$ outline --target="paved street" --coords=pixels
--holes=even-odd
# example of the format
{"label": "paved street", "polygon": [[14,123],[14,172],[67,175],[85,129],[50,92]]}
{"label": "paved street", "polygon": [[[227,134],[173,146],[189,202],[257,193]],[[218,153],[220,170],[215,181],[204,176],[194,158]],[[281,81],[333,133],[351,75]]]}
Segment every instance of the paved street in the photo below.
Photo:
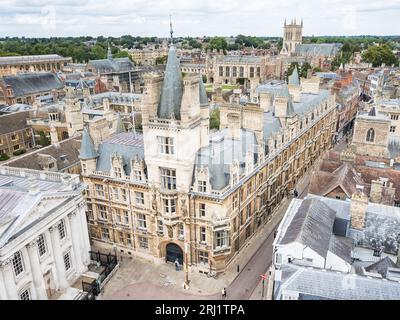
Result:
{"label": "paved street", "polygon": [[[172,264],[160,263],[154,263],[137,257],[125,256],[120,264],[120,268],[107,285],[99,299],[121,299],[144,300],[158,299],[173,300],[204,299],[221,299],[220,293],[223,287],[227,287],[227,299],[232,300],[261,299],[262,293],[261,274],[266,274],[271,264],[273,236],[274,231],[278,226],[292,198],[291,196],[287,199],[283,200],[272,218],[249,242],[238,257],[234,258],[227,271],[216,279],[209,278],[199,273],[190,273],[189,277],[191,281],[189,290],[183,290],[184,271],[176,272]],[[304,197],[307,192],[311,169],[307,175],[300,180],[296,187],[300,196]],[[237,273],[237,264],[241,272]]]}

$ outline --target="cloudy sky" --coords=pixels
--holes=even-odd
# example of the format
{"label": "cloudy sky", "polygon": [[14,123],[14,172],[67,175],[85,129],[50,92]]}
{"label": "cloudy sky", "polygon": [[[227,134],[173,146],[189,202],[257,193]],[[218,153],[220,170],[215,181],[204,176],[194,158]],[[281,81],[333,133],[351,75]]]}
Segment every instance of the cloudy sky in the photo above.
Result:
{"label": "cloudy sky", "polygon": [[281,36],[283,22],[285,17],[289,20],[295,18],[304,20],[304,35],[356,35],[361,34],[392,35],[400,33],[400,0],[377,0],[373,1],[359,0],[0,0],[0,37],[9,36],[18,36],[35,37],[92,35],[119,36],[126,34],[143,36],[152,35],[164,37],[168,36],[169,13],[173,18],[175,36],[187,36],[220,35],[227,36],[241,34],[261,36]]}

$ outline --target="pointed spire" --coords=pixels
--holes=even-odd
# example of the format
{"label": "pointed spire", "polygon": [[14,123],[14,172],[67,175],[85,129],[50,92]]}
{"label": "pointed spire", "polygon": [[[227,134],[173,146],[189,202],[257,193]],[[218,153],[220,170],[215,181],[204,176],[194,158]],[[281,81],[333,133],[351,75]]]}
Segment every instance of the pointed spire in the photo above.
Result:
{"label": "pointed spire", "polygon": [[83,131],[81,146],[79,158],[82,160],[86,160],[93,159],[98,157],[98,153],[95,150],[94,144],[92,139],[89,133],[87,128],[85,127]]}
{"label": "pointed spire", "polygon": [[[179,120],[181,119],[180,112],[181,105],[183,92],[183,84],[182,73],[180,68],[180,64],[176,54],[176,50],[172,43],[169,49],[162,90],[160,102],[158,107],[157,114],[159,118],[167,119],[171,119],[171,115],[173,115],[175,119]],[[171,25],[171,42],[172,40],[172,23]]]}
{"label": "pointed spire", "polygon": [[292,73],[288,78],[288,84],[293,85],[300,85],[300,81],[298,72],[297,67],[298,66],[295,66]]}
{"label": "pointed spire", "polygon": [[368,115],[369,116],[376,116],[376,111],[375,107],[372,107],[369,112]]}
{"label": "pointed spire", "polygon": [[113,58],[111,50],[110,43],[108,43],[107,58],[108,60],[112,60]]}
{"label": "pointed spire", "polygon": [[173,32],[172,23],[171,14],[170,17],[170,31],[171,45],[173,44]]}
{"label": "pointed spire", "polygon": [[115,133],[117,134],[126,132],[125,127],[122,120],[120,113],[118,113],[117,116],[116,125],[116,129]]}
{"label": "pointed spire", "polygon": [[207,95],[205,87],[202,80],[202,77],[200,76],[199,90],[200,100],[200,106],[207,106],[209,104]]}

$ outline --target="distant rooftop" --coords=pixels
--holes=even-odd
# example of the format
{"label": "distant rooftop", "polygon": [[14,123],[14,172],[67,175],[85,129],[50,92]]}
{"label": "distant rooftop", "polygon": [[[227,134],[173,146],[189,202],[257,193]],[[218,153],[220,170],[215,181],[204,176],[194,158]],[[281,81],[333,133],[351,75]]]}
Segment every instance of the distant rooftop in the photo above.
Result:
{"label": "distant rooftop", "polygon": [[17,64],[32,63],[49,62],[47,61],[56,62],[62,62],[67,60],[71,60],[71,58],[66,58],[59,55],[53,54],[49,54],[51,55],[41,55],[19,56],[14,56],[0,57],[0,66],[3,65]]}

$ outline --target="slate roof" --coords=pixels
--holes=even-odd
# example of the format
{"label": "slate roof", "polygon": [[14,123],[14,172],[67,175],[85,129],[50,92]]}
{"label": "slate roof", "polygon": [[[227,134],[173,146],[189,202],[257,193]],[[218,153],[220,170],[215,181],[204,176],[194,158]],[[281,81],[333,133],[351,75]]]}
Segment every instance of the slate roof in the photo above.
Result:
{"label": "slate roof", "polygon": [[[275,80],[258,86],[256,90],[257,94],[264,93],[271,93],[274,98],[278,96],[285,97],[289,99],[291,103],[288,103],[288,114],[292,114],[302,115],[307,113],[313,108],[328,98],[330,94],[329,90],[319,89],[318,94],[308,93],[301,93],[300,98],[300,102],[293,102],[291,99],[287,84]],[[290,110],[293,108],[293,111]]]}
{"label": "slate roof", "polygon": [[247,153],[249,152],[253,153],[254,159],[257,160],[257,147],[256,138],[254,132],[243,129],[241,129],[240,138],[239,140],[233,139],[229,136],[229,129],[224,129],[212,135],[209,145],[200,149],[197,153],[195,163],[197,167],[207,167],[210,175],[210,184],[214,190],[220,190],[227,186],[229,182],[230,176],[229,166],[235,161],[238,161],[239,165],[239,174],[243,173],[245,166],[245,158]]}
{"label": "slate roof", "polygon": [[82,137],[81,147],[79,157],[82,160],[87,160],[95,158],[98,156],[98,153],[96,152],[94,144],[92,139],[89,133],[87,128],[84,128],[83,132]]}
{"label": "slate roof", "polygon": [[296,270],[288,277],[282,279],[281,290],[287,290],[302,293],[316,299],[356,300],[396,300],[400,299],[400,284],[396,281],[386,281],[381,279],[371,278],[364,276],[343,273],[319,269],[301,267],[293,265],[282,265],[282,270],[289,268]]}
{"label": "slate roof", "polygon": [[22,74],[6,76],[2,77],[2,81],[5,86],[10,86],[13,90],[13,96],[16,97],[50,91],[54,89],[58,90],[63,88],[63,84],[56,74],[52,73],[22,73]]}
{"label": "slate roof", "polygon": [[288,84],[293,85],[300,85],[300,79],[298,73],[297,67],[294,67],[292,74],[288,77]]}
{"label": "slate roof", "polygon": [[15,112],[10,114],[2,115],[0,117],[0,135],[9,133],[21,130],[29,127],[27,124],[27,119],[29,119],[30,112],[28,111],[23,111],[19,112]]}
{"label": "slate roof", "polygon": [[133,63],[131,62],[129,58],[114,58],[112,59],[105,59],[93,60],[89,60],[88,67],[92,66],[96,69],[95,71],[102,74],[127,72],[132,71],[134,67]]}
{"label": "slate roof", "polygon": [[250,63],[254,64],[261,63],[262,59],[260,56],[256,56],[238,55],[229,55],[225,56],[219,57],[217,59],[223,63],[239,63],[237,64],[244,63]]}
{"label": "slate roof", "polygon": [[48,55],[38,55],[18,56],[14,56],[0,57],[0,65],[11,65],[15,64],[34,63],[38,63],[51,61],[56,62],[63,62],[67,60],[71,60],[71,58],[66,58],[55,54],[52,54]]}
{"label": "slate roof", "polygon": [[384,278],[386,278],[386,275],[389,268],[398,268],[396,264],[390,257],[387,256],[365,268],[366,271],[370,272],[379,273]]}
{"label": "slate roof", "polygon": [[268,141],[267,140],[272,134],[273,133],[277,132],[280,130],[281,126],[280,120],[274,116],[273,116],[271,112],[265,112],[263,116],[263,135],[264,141]]}
{"label": "slate roof", "polygon": [[140,133],[135,135],[130,132],[121,133],[115,134],[110,137],[102,142],[99,147],[99,156],[97,160],[97,171],[109,172],[111,169],[111,159],[112,155],[116,154],[122,157],[124,164],[124,168],[126,175],[130,175],[131,171],[131,160],[138,156],[139,159],[144,159],[144,150],[143,137]]}
{"label": "slate roof", "polygon": [[332,235],[330,240],[329,247],[329,251],[331,252],[348,263],[351,264],[351,258],[352,244],[350,240],[348,239],[334,235]]}
{"label": "slate roof", "polygon": [[14,167],[31,169],[38,170],[43,170],[43,167],[41,165],[41,155],[47,155],[52,157],[56,160],[58,171],[61,171],[75,164],[79,163],[79,151],[81,143],[80,136],[72,138],[60,141],[58,146],[54,145],[50,145],[30,153],[21,156],[11,160],[7,162],[7,166]]}
{"label": "slate roof", "polygon": [[298,242],[309,247],[322,257],[326,257],[329,248],[336,212],[329,207],[324,203],[317,199],[312,198],[303,200],[279,244],[288,244],[294,242]]}
{"label": "slate roof", "polygon": [[176,55],[176,51],[175,47],[171,44],[168,54],[167,62],[161,94],[157,114],[159,118],[170,119],[172,116],[179,121],[181,117],[180,112],[181,105],[183,92],[183,85],[182,74],[180,68],[179,61]]}
{"label": "slate roof", "polygon": [[200,97],[200,106],[205,106],[209,104],[206,90],[203,82],[201,76],[200,79],[199,93]]}
{"label": "slate roof", "polygon": [[341,44],[333,43],[331,44],[300,44],[296,46],[295,50],[295,54],[299,55],[308,56],[327,56],[331,57],[335,56],[338,52],[341,46]]}

